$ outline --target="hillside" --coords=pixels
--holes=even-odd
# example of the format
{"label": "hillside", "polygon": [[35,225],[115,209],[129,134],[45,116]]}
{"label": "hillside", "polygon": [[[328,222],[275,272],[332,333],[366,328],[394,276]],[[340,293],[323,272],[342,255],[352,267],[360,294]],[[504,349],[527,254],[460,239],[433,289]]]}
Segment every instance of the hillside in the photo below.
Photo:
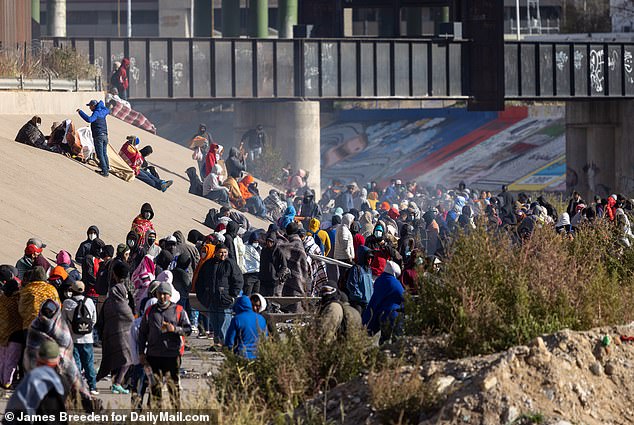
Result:
{"label": "hillside", "polygon": [[[127,136],[133,134],[141,138],[141,146],[152,145],[154,152],[150,159],[163,179],[175,181],[173,185],[165,194],[137,180],[128,183],[113,176],[104,178],[94,172],[93,168],[60,155],[29,147],[13,141],[20,128],[32,115],[0,115],[0,156],[3,162],[0,171],[0,263],[15,263],[23,253],[26,239],[37,235],[49,246],[43,251],[47,258],[53,258],[60,249],[65,249],[74,254],[80,242],[86,239],[86,228],[95,223],[100,229],[102,238],[108,244],[116,245],[123,242],[133,220],[143,203],[150,202],[155,210],[154,223],[160,239],[179,229],[186,234],[192,228],[205,233],[209,230],[201,223],[210,207],[220,208],[217,204],[200,197],[188,194],[189,185],[185,170],[195,164],[188,149],[113,118],[108,118],[110,142],[117,152]],[[42,131],[47,134],[53,121],[71,118],[77,127],[86,125],[76,113],[71,115],[42,115]],[[267,223],[249,216],[252,223],[258,227],[267,227]]]}

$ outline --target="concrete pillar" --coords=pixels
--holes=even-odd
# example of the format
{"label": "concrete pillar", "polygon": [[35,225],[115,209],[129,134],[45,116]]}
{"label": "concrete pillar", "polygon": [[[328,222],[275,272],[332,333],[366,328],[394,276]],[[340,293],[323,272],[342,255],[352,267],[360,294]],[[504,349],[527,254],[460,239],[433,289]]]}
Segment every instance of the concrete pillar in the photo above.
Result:
{"label": "concrete pillar", "polygon": [[293,26],[298,24],[298,0],[278,0],[278,34],[279,38],[293,38]]}
{"label": "concrete pillar", "polygon": [[57,37],[66,37],[66,0],[51,0],[49,4],[51,6],[47,11],[47,15],[49,32],[50,36]]}
{"label": "concrete pillar", "polygon": [[616,186],[618,191],[628,196],[634,195],[634,122],[631,118],[634,114],[634,101],[629,100],[620,102],[620,125],[616,128],[615,147],[615,172]]}
{"label": "concrete pillar", "polygon": [[566,189],[568,194],[575,190],[583,194],[589,193],[588,182],[586,174],[583,170],[585,166],[587,157],[587,131],[585,128],[571,127],[566,127]]}
{"label": "concrete pillar", "polygon": [[194,6],[194,36],[199,37],[209,37],[213,36],[212,30],[213,26],[212,22],[213,16],[212,0],[196,0]]}
{"label": "concrete pillar", "polygon": [[589,193],[585,194],[586,200],[590,199],[597,194],[603,197],[608,196],[616,191],[615,172],[615,134],[614,127],[609,125],[595,125],[587,128],[587,162],[584,168],[585,173],[587,177]]}
{"label": "concrete pillar", "polygon": [[248,13],[249,21],[249,30],[248,35],[252,38],[268,38],[269,35],[268,30],[268,0],[250,0]]}
{"label": "concrete pillar", "polygon": [[235,0],[222,0],[222,37],[240,37],[240,2]]}
{"label": "concrete pillar", "polygon": [[244,102],[235,104],[234,123],[234,146],[238,144],[243,133],[259,124],[263,126],[273,147],[282,154],[285,160],[291,163],[294,168],[300,168],[309,172],[308,185],[319,195],[321,191],[320,181],[321,177],[320,169],[321,165],[320,154],[320,103],[313,101],[282,101],[280,102]]}

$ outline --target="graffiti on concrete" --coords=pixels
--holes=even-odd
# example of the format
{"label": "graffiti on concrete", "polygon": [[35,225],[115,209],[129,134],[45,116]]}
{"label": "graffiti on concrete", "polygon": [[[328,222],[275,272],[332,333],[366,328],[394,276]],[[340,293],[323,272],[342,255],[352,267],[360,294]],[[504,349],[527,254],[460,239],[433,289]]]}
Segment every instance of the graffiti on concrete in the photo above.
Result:
{"label": "graffiti on concrete", "polygon": [[590,55],[590,74],[591,86],[594,92],[601,93],[604,89],[603,83],[605,78],[603,73],[604,59],[604,50],[591,50]]}
{"label": "graffiti on concrete", "polygon": [[561,71],[563,71],[565,66],[569,59],[569,57],[567,53],[563,51],[559,51],[556,55],[556,64],[557,68]]}

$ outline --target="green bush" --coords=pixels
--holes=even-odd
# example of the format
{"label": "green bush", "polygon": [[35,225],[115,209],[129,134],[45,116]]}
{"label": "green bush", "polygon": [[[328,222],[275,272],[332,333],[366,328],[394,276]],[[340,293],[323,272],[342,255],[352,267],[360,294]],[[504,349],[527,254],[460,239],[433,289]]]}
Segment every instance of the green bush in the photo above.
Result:
{"label": "green bush", "polygon": [[[286,164],[281,153],[272,146],[268,146],[263,149],[262,155],[253,162],[248,162],[248,171],[257,178],[273,185],[283,185],[286,183],[283,178],[282,170]],[[265,196],[267,194],[261,194]]]}
{"label": "green bush", "polygon": [[537,229],[530,240],[520,246],[513,244],[506,234],[491,234],[482,229],[458,237],[449,248],[449,256],[439,280],[420,281],[419,297],[406,301],[406,331],[411,334],[426,332],[449,335],[449,355],[456,356],[489,353],[505,349],[513,345],[524,344],[539,334],[554,332],[564,328],[583,330],[598,326],[630,322],[634,317],[627,303],[634,293],[634,254],[631,249],[621,253],[611,224],[601,222],[596,225],[586,227],[572,240],[558,235],[550,228]]}

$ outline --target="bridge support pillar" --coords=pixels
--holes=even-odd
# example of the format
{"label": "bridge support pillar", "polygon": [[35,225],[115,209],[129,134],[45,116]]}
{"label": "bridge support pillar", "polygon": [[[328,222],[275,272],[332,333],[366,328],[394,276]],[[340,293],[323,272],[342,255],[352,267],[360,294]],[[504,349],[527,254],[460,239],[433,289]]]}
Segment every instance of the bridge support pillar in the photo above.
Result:
{"label": "bridge support pillar", "polygon": [[589,202],[596,194],[604,198],[614,193],[622,193],[629,196],[634,192],[634,154],[631,146],[634,141],[634,124],[631,119],[634,113],[634,101],[591,101],[587,102],[568,102],[566,106],[566,148],[567,170],[567,187],[568,191],[577,190]]}
{"label": "bridge support pillar", "polygon": [[268,136],[269,143],[296,169],[304,169],[309,173],[308,184],[310,188],[314,189],[319,198],[321,192],[320,181],[321,176],[320,169],[321,165],[320,156],[320,103],[316,101],[281,101],[277,102],[244,102],[235,104],[234,123],[234,140],[239,141],[242,135],[248,130],[262,124]]}

